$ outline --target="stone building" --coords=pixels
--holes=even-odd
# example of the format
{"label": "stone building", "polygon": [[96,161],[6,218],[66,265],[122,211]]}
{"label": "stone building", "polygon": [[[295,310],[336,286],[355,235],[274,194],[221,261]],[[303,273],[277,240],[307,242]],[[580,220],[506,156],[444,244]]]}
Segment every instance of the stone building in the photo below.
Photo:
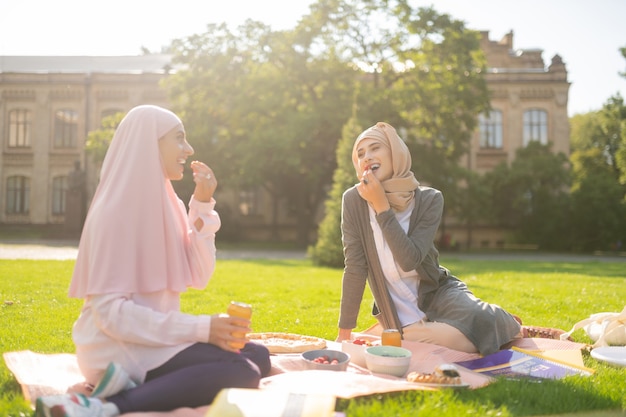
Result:
{"label": "stone building", "polygon": [[[84,146],[88,132],[99,128],[103,117],[146,103],[167,106],[167,96],[158,83],[170,70],[170,57],[166,55],[112,57],[72,57],[0,56],[0,140],[2,144],[0,156],[0,226],[10,224],[52,225],[76,222],[76,207],[66,208],[70,174],[79,165],[85,172],[85,193],[88,200],[96,185],[96,171],[84,155]],[[486,78],[492,97],[492,112],[479,116],[479,127],[473,139],[470,154],[461,162],[476,172],[486,172],[502,161],[512,161],[518,148],[533,140],[552,142],[554,151],[569,154],[569,124],[567,110],[569,85],[566,68],[558,54],[553,57],[548,68],[544,63],[541,50],[514,50],[512,31],[499,41],[490,41],[488,32],[482,32],[481,46],[486,55],[489,69]],[[272,215],[260,213],[258,197],[228,192],[231,206],[241,211],[232,215],[243,216],[253,213],[245,222],[249,226],[253,216],[257,227],[246,227],[259,240],[271,239],[269,225]],[[501,244],[504,238],[502,231],[477,228],[471,241],[486,247]],[[468,240],[464,226],[451,221],[445,226],[455,241],[467,246]],[[289,221],[284,221],[285,230],[293,229]],[[66,219],[68,212],[73,219]]]}
{"label": "stone building", "polygon": [[[469,155],[461,161],[472,171],[486,173],[502,162],[512,162],[518,149],[525,146],[531,141],[538,141],[544,144],[551,142],[553,152],[569,155],[570,131],[567,107],[570,84],[567,79],[567,70],[559,54],[552,57],[550,65],[546,67],[542,57],[542,50],[537,49],[515,50],[513,46],[513,32],[509,32],[499,41],[490,41],[488,32],[482,31],[481,48],[485,53],[488,67],[486,80],[491,96],[491,113],[479,115],[478,128],[473,138]],[[446,227],[452,239],[464,247],[494,247],[513,246],[508,241],[506,231],[487,227],[473,226],[471,236],[466,227],[448,220]]]}
{"label": "stone building", "polygon": [[569,88],[566,68],[560,56],[556,55],[552,57],[550,65],[546,68],[542,56],[542,51],[537,49],[517,51],[513,49],[513,32],[508,33],[499,42],[489,41],[488,32],[482,32],[481,49],[485,52],[488,68],[486,79],[491,95],[492,110],[489,115],[480,115],[479,120],[479,129],[474,137],[469,158],[466,162],[469,168],[481,173],[487,172],[501,162],[510,162],[514,159],[516,150],[534,140],[545,144],[552,141],[554,152],[561,152],[569,156],[569,121],[567,109]]}
{"label": "stone building", "polygon": [[[167,105],[167,96],[158,83],[168,71],[171,58],[167,55],[147,55],[141,56],[96,57],[82,56],[69,57],[55,56],[0,56],[0,224],[52,225],[80,221],[84,215],[83,200],[95,189],[96,175],[85,156],[84,149],[88,132],[99,128],[102,118],[120,112],[124,112],[136,105],[146,103]],[[78,198],[68,199],[79,207],[66,207],[69,181],[77,177],[77,170],[84,170],[84,190]]]}

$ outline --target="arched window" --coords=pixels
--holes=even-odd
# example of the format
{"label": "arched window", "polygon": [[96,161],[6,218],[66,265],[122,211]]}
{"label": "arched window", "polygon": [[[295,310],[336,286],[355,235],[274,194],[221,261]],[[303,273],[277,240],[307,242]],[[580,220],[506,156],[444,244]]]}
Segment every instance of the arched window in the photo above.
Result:
{"label": "arched window", "polygon": [[480,148],[486,148],[501,149],[503,146],[503,135],[502,116],[502,112],[498,110],[492,110],[491,112],[480,114],[478,120],[479,124],[480,142]]}
{"label": "arched window", "polygon": [[26,147],[30,147],[31,142],[30,138],[31,124],[31,114],[29,110],[23,109],[15,109],[8,112],[9,127],[8,138],[8,146],[12,148]]}
{"label": "arched window", "polygon": [[548,141],[548,119],[546,111],[539,109],[532,109],[524,112],[523,121],[523,143],[525,147],[530,141],[537,141],[545,145]]}
{"label": "arched window", "polygon": [[29,203],[30,179],[24,176],[13,176],[7,178],[6,197],[6,205],[5,210],[7,214],[29,214]]}
{"label": "arched window", "polygon": [[71,148],[76,147],[78,134],[78,112],[71,109],[62,109],[55,112],[54,125],[54,148]]}
{"label": "arched window", "polygon": [[67,176],[58,176],[53,178],[52,185],[52,215],[61,215],[65,213],[66,200],[67,182]]}

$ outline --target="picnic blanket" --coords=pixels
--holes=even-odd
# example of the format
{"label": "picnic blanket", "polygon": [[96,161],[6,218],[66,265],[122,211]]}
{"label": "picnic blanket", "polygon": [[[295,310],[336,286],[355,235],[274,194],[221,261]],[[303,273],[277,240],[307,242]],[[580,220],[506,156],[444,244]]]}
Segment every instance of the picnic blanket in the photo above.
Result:
{"label": "picnic blanket", "polygon": [[[314,393],[331,394],[340,398],[352,398],[360,396],[408,390],[432,390],[433,388],[407,382],[404,378],[375,374],[366,369],[351,363],[346,372],[334,372],[305,370],[304,365],[298,354],[271,355],[272,367],[270,375],[262,379],[259,389],[272,390],[276,389],[296,393]],[[24,397],[34,405],[36,398],[43,395],[61,394],[70,391],[84,392],[84,380],[79,370],[75,355],[70,353],[44,354],[26,350],[3,353],[3,357],[7,366],[21,386]],[[469,354],[431,344],[403,341],[403,346],[413,352],[409,371],[431,372],[440,364],[479,358],[479,354]],[[584,344],[567,341],[535,338],[527,338],[514,341],[510,345],[530,350],[559,352],[559,355],[577,352],[579,356]],[[122,417],[203,417],[210,407],[191,408],[183,408],[170,412],[154,413],[127,413]],[[461,377],[471,390],[488,384],[492,381],[489,377],[461,368]],[[327,340],[328,348],[341,351],[341,344]]]}

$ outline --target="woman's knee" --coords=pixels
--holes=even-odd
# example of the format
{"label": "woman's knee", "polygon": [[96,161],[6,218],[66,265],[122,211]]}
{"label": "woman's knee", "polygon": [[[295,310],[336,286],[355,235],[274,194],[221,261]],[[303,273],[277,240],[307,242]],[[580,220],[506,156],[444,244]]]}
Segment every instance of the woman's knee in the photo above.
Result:
{"label": "woman's knee", "polygon": [[420,322],[408,326],[403,329],[405,340],[416,341],[434,344],[469,353],[473,353],[477,352],[476,346],[458,329],[446,323],[440,322]]}
{"label": "woman's knee", "polygon": [[271,363],[269,350],[264,346],[256,343],[248,342],[241,351],[241,354],[255,364],[258,368],[260,372],[261,376],[267,376],[271,370]]}

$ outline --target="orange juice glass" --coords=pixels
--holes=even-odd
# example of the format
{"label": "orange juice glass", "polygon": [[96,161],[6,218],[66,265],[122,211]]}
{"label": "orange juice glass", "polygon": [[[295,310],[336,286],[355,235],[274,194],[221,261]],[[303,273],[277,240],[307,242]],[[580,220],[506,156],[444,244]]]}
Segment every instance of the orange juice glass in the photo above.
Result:
{"label": "orange juice glass", "polygon": [[381,344],[384,345],[394,346],[401,347],[401,335],[398,329],[387,329],[383,331],[381,339]]}
{"label": "orange juice glass", "polygon": [[[252,312],[252,308],[249,304],[233,301],[229,305],[227,309],[227,313],[229,316],[242,318],[247,319],[251,319]],[[231,346],[237,349],[243,348],[245,344],[241,343],[230,342]],[[233,332],[232,334],[234,337],[243,338],[246,334],[243,332]]]}

